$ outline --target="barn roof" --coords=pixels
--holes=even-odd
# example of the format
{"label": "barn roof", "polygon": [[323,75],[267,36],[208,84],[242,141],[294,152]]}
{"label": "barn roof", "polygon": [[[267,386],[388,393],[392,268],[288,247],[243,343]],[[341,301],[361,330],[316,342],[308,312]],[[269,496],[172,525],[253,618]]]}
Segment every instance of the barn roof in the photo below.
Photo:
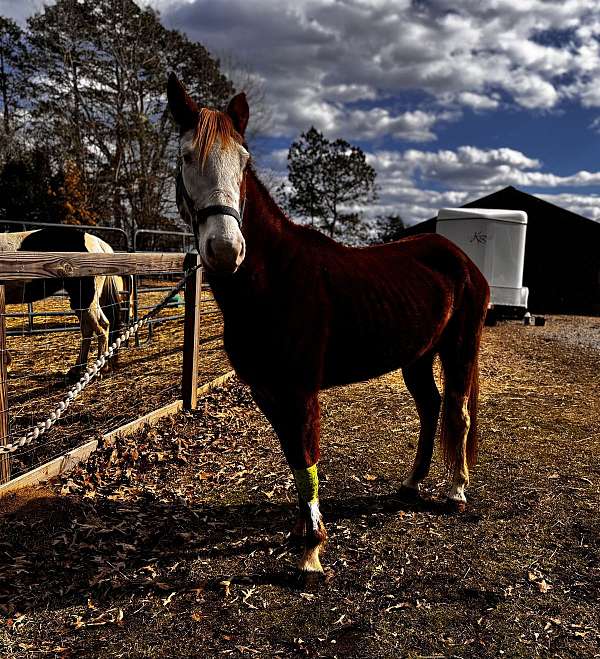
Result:
{"label": "barn roof", "polygon": [[[494,208],[525,211],[528,215],[529,223],[543,221],[547,229],[553,228],[572,231],[576,231],[581,228],[586,232],[591,231],[600,235],[600,223],[580,215],[520,190],[512,186],[508,186],[491,194],[464,204],[463,207],[471,207]],[[434,232],[436,227],[436,218],[435,217],[406,228],[406,235],[413,235],[419,233]]]}

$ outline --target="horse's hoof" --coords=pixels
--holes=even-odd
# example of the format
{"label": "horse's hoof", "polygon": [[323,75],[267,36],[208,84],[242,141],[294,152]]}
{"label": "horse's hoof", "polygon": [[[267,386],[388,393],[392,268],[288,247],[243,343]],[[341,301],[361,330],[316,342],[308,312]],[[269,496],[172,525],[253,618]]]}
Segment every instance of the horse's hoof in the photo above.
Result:
{"label": "horse's hoof", "polygon": [[452,512],[459,513],[463,513],[466,511],[467,505],[466,501],[458,500],[447,497],[446,500],[446,505],[448,509]]}
{"label": "horse's hoof", "polygon": [[402,500],[409,501],[415,501],[420,499],[420,492],[418,488],[406,486],[407,485],[401,485],[399,489],[397,494]]}
{"label": "horse's hoof", "polygon": [[319,589],[327,583],[328,579],[323,571],[310,571],[300,570],[298,576],[300,588],[305,592],[313,592]]}

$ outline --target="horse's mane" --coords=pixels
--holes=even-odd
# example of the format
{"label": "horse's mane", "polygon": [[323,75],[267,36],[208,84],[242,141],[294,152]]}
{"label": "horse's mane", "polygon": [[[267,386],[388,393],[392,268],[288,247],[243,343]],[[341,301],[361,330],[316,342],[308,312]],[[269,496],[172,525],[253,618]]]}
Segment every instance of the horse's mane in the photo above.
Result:
{"label": "horse's mane", "polygon": [[231,118],[226,114],[217,110],[202,108],[192,143],[194,147],[199,149],[199,160],[203,166],[217,138],[220,138],[223,148],[231,148],[235,143],[242,144],[242,139],[235,129]]}

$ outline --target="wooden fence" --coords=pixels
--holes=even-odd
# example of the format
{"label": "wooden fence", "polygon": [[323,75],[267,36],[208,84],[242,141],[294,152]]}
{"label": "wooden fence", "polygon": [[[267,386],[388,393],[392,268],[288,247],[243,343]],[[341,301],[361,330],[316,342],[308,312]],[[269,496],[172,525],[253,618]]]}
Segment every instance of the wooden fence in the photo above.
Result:
{"label": "wooden fence", "polygon": [[[199,257],[195,254],[171,253],[112,253],[36,252],[2,252],[0,256],[0,357],[0,437],[0,446],[9,443],[9,403],[7,393],[7,372],[4,357],[6,346],[5,298],[5,286],[7,282],[49,278],[84,277],[98,275],[123,275],[176,273],[184,271],[188,273],[185,289],[185,305],[182,388],[182,408],[191,409],[196,407],[198,390],[197,385],[200,301],[202,279],[201,268],[194,269],[199,263]],[[0,484],[10,481],[10,455],[0,454]]]}

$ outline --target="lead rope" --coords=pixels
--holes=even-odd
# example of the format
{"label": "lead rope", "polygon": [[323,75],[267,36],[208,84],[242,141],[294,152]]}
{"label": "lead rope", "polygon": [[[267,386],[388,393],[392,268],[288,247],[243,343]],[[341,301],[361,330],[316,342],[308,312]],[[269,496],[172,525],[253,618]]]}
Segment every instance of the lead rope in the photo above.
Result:
{"label": "lead rope", "polygon": [[189,276],[195,272],[200,266],[197,265],[191,268],[177,285],[169,291],[166,297],[143,317],[121,332],[117,338],[97,360],[90,366],[86,370],[78,382],[74,384],[62,400],[56,406],[45,421],[38,422],[17,440],[9,444],[0,446],[0,455],[14,452],[24,446],[29,444],[50,429],[61,417],[72,403],[98,374],[107,361],[111,359],[120,348],[123,342],[136,334],[154,316],[161,312],[173,297],[183,289]]}

